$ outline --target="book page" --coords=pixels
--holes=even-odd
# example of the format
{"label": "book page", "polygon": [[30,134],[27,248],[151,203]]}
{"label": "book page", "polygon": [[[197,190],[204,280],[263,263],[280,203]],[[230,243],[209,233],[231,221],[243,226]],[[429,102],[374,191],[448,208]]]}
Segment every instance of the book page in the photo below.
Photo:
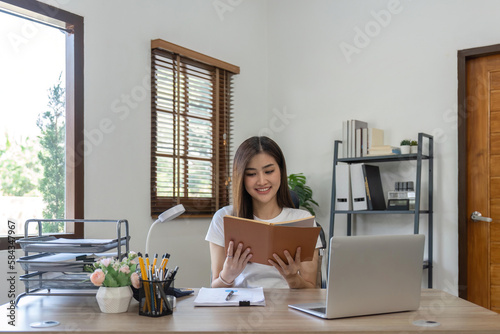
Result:
{"label": "book page", "polygon": [[282,222],[270,223],[268,224],[272,225],[286,226],[305,227],[314,227],[315,225],[315,218],[314,216],[310,216],[310,217],[298,219],[296,220]]}

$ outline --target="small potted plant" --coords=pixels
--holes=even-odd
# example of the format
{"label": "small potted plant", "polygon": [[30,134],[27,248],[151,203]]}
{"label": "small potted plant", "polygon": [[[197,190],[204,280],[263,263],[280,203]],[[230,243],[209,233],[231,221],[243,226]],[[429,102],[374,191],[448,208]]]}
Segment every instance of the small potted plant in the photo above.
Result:
{"label": "small potted plant", "polygon": [[411,140],[410,145],[410,153],[413,154],[417,154],[418,152],[418,142],[415,140]]}
{"label": "small potted plant", "polygon": [[401,141],[400,146],[401,150],[401,154],[409,154],[410,152],[410,145],[411,141],[407,139],[405,139]]}
{"label": "small potted plant", "polygon": [[93,273],[90,276],[90,280],[94,285],[99,287],[96,297],[99,306],[102,312],[107,313],[119,313],[126,312],[132,297],[132,291],[130,287],[132,285],[137,289],[140,284],[139,276],[136,272],[136,263],[137,254],[134,252],[129,252],[128,256],[121,260],[110,257],[100,259],[93,264],[85,267],[85,270]]}

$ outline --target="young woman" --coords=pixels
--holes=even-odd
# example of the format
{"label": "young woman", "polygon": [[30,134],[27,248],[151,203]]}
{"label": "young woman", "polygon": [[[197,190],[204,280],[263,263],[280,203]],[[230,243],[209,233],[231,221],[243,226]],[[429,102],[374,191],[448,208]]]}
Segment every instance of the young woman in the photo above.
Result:
{"label": "young woman", "polygon": [[[235,245],[231,240],[226,254],[224,247],[224,235],[223,216],[229,215],[271,222],[279,222],[297,219],[310,216],[309,212],[294,208],[287,185],[287,176],[285,160],[282,152],[278,145],[268,137],[258,137],[254,136],[244,141],[237,150],[234,158],[232,182],[233,205],[224,207],[215,213],[205,239],[210,242],[211,267],[212,271],[212,287],[236,287],[315,288],[316,284],[318,265],[318,252],[316,251],[312,260],[302,262],[300,256],[300,246],[296,251],[295,259],[285,250],[287,264],[275,254],[273,259],[268,259],[270,266],[251,262],[252,254],[250,248],[243,249],[243,244]],[[317,248],[321,245],[318,239]]]}

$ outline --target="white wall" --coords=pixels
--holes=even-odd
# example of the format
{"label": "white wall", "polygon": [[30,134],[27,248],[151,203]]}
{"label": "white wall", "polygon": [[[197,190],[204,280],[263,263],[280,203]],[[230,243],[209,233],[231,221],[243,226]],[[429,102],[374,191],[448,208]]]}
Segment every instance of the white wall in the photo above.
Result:
{"label": "white wall", "polygon": [[[149,44],[151,39],[160,38],[240,66],[242,70],[235,83],[235,144],[254,134],[270,134],[281,145],[287,157],[289,172],[304,172],[320,205],[318,219],[327,230],[329,220],[333,141],[341,138],[341,121],[347,119],[363,119],[371,125],[385,130],[387,144],[395,145],[404,137],[415,137],[419,131],[435,135],[434,230],[435,269],[434,286],[456,294],[458,274],[457,225],[457,50],[500,43],[500,22],[496,16],[500,9],[500,2],[485,0],[400,1],[379,31],[373,30],[369,41],[356,40],[356,29],[378,28],[373,14],[389,8],[390,0],[293,0],[243,1],[211,0],[125,1],[67,0],[57,6],[85,17],[85,129],[94,134],[102,119],[110,119],[115,128],[101,138],[89,136],[89,152],[85,161],[85,218],[126,218],[131,223],[132,250],[143,251],[148,228],[152,222],[149,213],[149,137],[150,106],[148,97],[136,99],[128,114],[116,113],[123,95],[139,94],[143,89],[143,80],[149,78]],[[209,268],[208,246],[204,238],[210,219],[179,219],[167,225],[155,227],[150,251],[173,253],[172,262],[181,266],[178,285],[197,287],[208,284]],[[364,219],[355,226],[358,233],[406,232],[413,225],[407,217],[381,216]],[[87,226],[86,237],[107,237],[114,233],[111,227]],[[358,53],[352,54],[350,63],[339,47],[343,42],[359,48]],[[334,233],[345,234],[345,225],[340,217]],[[220,17],[214,5],[228,5]],[[412,173],[394,168],[403,178]],[[384,174],[384,184],[390,181]]]}
{"label": "white wall", "polygon": [[[235,79],[235,125],[234,139],[237,144],[250,135],[265,122],[267,110],[267,4],[263,1],[244,2],[236,6],[225,7],[226,11],[217,9],[212,1],[195,0],[141,1],[130,0],[96,1],[61,1],[61,8],[84,17],[85,40],[85,129],[89,132],[87,149],[89,153],[85,158],[85,218],[123,218],[129,220],[131,231],[131,250],[144,252],[146,236],[152,221],[150,214],[150,90],[150,40],[160,38],[239,66],[242,73]],[[180,265],[177,285],[200,286],[209,284],[210,268],[208,244],[204,239],[210,219],[180,219],[164,225],[156,225],[150,242],[150,252],[172,253],[170,265]],[[86,237],[107,237],[114,234],[114,226],[99,226],[88,224],[85,230]],[[111,120],[114,130],[98,138],[97,131],[103,118]],[[129,108],[123,100],[127,94],[133,103]]]}
{"label": "white wall", "polygon": [[[457,293],[458,276],[457,179],[457,50],[500,43],[500,22],[497,14],[500,9],[500,1],[405,0],[397,1],[381,0],[293,1],[277,0],[269,2],[269,97],[270,108],[286,109],[296,117],[276,137],[287,154],[291,172],[305,172],[320,204],[319,221],[327,224],[329,220],[333,142],[341,137],[341,121],[348,119],[366,120],[370,126],[385,129],[386,144],[396,145],[407,136],[416,139],[418,131],[435,135],[434,188],[434,287]],[[356,229],[359,234],[380,233],[402,233],[412,230],[412,217],[373,215],[357,221]],[[411,180],[414,170],[407,164],[402,164],[402,171],[391,165],[390,172],[395,172],[398,180]],[[337,215],[335,234],[346,234],[345,220]],[[358,49],[347,58],[341,48],[346,43]],[[386,191],[394,184],[387,175],[382,175]],[[356,31],[370,29],[367,39],[363,40]],[[423,214],[421,230],[427,230],[426,218]]]}

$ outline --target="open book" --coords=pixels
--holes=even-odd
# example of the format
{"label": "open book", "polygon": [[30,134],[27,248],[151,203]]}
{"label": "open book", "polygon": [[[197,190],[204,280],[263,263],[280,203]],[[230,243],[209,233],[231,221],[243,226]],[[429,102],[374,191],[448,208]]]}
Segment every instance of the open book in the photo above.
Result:
{"label": "open book", "polygon": [[277,223],[270,223],[261,221],[230,216],[224,216],[224,223],[225,247],[226,254],[230,240],[234,241],[235,248],[240,242],[243,243],[243,250],[250,246],[253,255],[250,261],[256,263],[269,265],[268,259],[274,260],[273,254],[276,253],[286,264],[288,262],[284,254],[284,249],[288,251],[294,259],[297,247],[301,246],[301,261],[311,261],[314,253],[321,227],[315,226],[314,220],[314,216],[296,220]]}

